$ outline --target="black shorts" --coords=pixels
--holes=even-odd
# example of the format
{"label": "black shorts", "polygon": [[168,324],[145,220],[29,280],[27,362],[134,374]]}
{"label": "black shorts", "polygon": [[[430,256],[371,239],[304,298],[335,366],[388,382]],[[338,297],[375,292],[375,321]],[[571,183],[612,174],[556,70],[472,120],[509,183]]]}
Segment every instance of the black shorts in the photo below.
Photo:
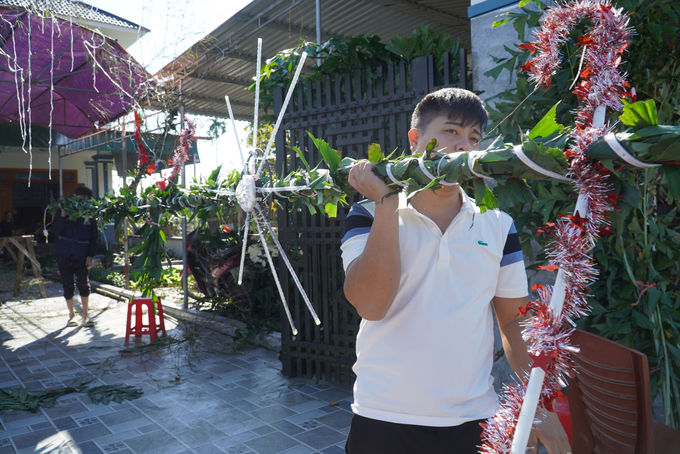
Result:
{"label": "black shorts", "polygon": [[67,257],[57,256],[58,269],[62,280],[65,299],[70,299],[74,297],[76,283],[81,297],[88,297],[90,293],[89,273],[86,264],[86,258],[80,259],[76,259],[72,257]]}
{"label": "black shorts", "polygon": [[363,417],[355,414],[352,420],[345,448],[347,454],[478,454],[481,443],[482,428],[480,424],[486,420],[471,421],[458,426],[446,427],[433,427],[392,423]]}

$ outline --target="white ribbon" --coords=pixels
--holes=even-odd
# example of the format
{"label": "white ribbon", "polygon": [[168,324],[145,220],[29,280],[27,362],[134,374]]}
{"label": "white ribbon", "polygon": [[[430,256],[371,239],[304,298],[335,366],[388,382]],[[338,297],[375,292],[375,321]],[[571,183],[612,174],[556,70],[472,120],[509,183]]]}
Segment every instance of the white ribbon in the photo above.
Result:
{"label": "white ribbon", "polygon": [[409,186],[408,185],[401,182],[396,179],[393,174],[392,171],[391,166],[392,168],[392,163],[389,163],[386,167],[386,171],[388,176],[392,182],[402,187],[402,188],[406,188]]}
{"label": "white ribbon", "polygon": [[265,187],[257,188],[257,191],[264,192],[274,193],[281,192],[297,192],[312,189],[308,186],[287,186],[283,187]]}
{"label": "white ribbon", "polygon": [[645,163],[637,159],[630,154],[618,141],[614,133],[610,132],[603,137],[607,143],[614,152],[625,161],[630,164],[636,167],[641,168],[649,168],[658,167],[662,164],[651,164]]}
{"label": "white ribbon", "polygon": [[[431,179],[429,180],[434,180],[437,178],[428,171],[424,163],[424,159],[422,155],[419,159],[418,157],[418,163],[420,168],[424,175]],[[459,184],[457,183],[452,183],[440,180],[438,183],[444,186],[453,186]],[[440,164],[443,159],[444,158],[440,159]]]}
{"label": "white ribbon", "polygon": [[473,168],[476,153],[472,151],[470,151],[469,153],[468,151],[467,164],[468,168],[472,174],[480,178],[493,180],[494,178],[488,176],[477,172]]}
{"label": "white ribbon", "polygon": [[521,145],[516,145],[513,149],[513,151],[523,163],[532,169],[539,173],[557,180],[568,182],[573,181],[569,178],[559,174],[543,168],[539,166],[530,159],[524,152]]}

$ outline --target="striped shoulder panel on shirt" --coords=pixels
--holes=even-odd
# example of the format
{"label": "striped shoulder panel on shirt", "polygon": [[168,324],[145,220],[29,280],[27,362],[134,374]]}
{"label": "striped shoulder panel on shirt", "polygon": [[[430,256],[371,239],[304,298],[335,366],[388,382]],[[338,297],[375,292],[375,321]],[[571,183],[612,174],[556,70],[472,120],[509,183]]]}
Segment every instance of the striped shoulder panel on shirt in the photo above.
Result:
{"label": "striped shoulder panel on shirt", "polygon": [[509,265],[518,262],[523,261],[523,256],[519,236],[513,221],[510,227],[505,244],[503,252],[503,257],[500,263],[501,267]]}
{"label": "striped shoulder panel on shirt", "polygon": [[364,200],[353,205],[348,214],[345,223],[345,228],[343,237],[341,241],[343,243],[355,236],[369,233],[373,222],[375,207],[375,203],[369,200]]}

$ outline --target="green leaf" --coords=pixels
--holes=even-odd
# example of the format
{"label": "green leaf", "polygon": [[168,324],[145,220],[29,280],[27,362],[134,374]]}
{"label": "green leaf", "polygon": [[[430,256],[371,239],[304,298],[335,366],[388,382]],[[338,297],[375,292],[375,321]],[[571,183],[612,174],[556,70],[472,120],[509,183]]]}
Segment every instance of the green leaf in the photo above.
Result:
{"label": "green leaf", "polygon": [[534,139],[541,137],[547,137],[557,132],[561,132],[565,127],[555,121],[557,107],[562,101],[558,101],[535,126],[529,133],[529,138]]}
{"label": "green leaf", "polygon": [[302,152],[298,147],[292,146],[291,147],[296,153],[300,159],[308,172],[310,172],[310,167]]}
{"label": "green leaf", "polygon": [[525,33],[526,25],[528,17],[527,15],[523,15],[519,17],[514,21],[513,26],[517,32],[518,33],[518,37],[520,41],[524,41],[525,39]]}
{"label": "green leaf", "polygon": [[333,218],[337,217],[337,205],[333,203],[327,203],[324,208],[326,213],[329,217]]}
{"label": "green leaf", "polygon": [[368,158],[370,162],[379,162],[385,159],[385,155],[382,153],[380,145],[376,143],[374,143],[368,146]]}
{"label": "green leaf", "polygon": [[482,213],[489,209],[494,209],[499,207],[498,202],[491,190],[487,187],[482,179],[474,179],[473,182],[473,188],[474,188],[476,204],[480,209]]}
{"label": "green leaf", "polygon": [[492,28],[496,28],[501,26],[511,21],[513,19],[509,18],[508,18],[492,22]]}
{"label": "green leaf", "polygon": [[661,24],[649,24],[648,27],[649,32],[651,33],[658,45],[662,43],[662,39],[663,27]]}
{"label": "green leaf", "polygon": [[670,196],[675,199],[680,198],[680,166],[674,165],[664,165],[662,166],[664,173],[664,180],[668,188]]}
{"label": "green leaf", "polygon": [[308,135],[310,136],[322,155],[322,157],[327,164],[332,174],[336,173],[339,162],[340,164],[341,157],[340,153],[336,150],[332,149],[327,142],[322,139],[318,139],[313,136],[311,132],[307,131]]}
{"label": "green leaf", "polygon": [[494,79],[494,81],[499,77],[502,72],[504,68],[504,66],[503,65],[499,65],[483,73],[484,76],[489,77]]}
{"label": "green leaf", "polygon": [[520,8],[525,6],[532,2],[534,0],[520,0],[519,5],[518,5]]}
{"label": "green leaf", "polygon": [[506,209],[516,204],[523,204],[535,200],[535,197],[528,186],[524,182],[523,180],[515,178],[509,178],[504,184],[500,184],[496,187],[494,192],[497,196],[497,200],[499,205],[502,209]]}
{"label": "green leaf", "polygon": [[624,100],[624,107],[619,119],[624,124],[639,129],[656,125],[658,124],[657,115],[657,110],[654,101],[650,99],[646,101],[638,101],[634,103],[629,103]]}
{"label": "green leaf", "polygon": [[433,138],[426,146],[426,152],[429,152],[435,150],[438,146],[438,142],[436,138]]}

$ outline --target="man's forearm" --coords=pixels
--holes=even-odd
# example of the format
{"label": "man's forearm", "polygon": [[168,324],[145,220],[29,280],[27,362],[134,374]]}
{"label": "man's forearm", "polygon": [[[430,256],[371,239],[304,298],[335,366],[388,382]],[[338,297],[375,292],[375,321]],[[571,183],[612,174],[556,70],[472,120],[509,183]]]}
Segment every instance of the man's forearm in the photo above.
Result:
{"label": "man's forearm", "polygon": [[521,334],[522,330],[520,323],[525,317],[519,317],[504,326],[502,330],[503,336],[502,335],[504,350],[509,364],[514,373],[523,380],[523,373],[529,371],[531,366],[531,361],[528,352],[529,343],[524,341]]}
{"label": "man's forearm", "polygon": [[376,211],[364,252],[349,266],[344,285],[345,295],[349,301],[357,310],[361,317],[370,320],[379,320],[384,318],[392,303],[397,291],[401,274],[400,252],[398,226],[398,197],[391,196],[376,204]]}

